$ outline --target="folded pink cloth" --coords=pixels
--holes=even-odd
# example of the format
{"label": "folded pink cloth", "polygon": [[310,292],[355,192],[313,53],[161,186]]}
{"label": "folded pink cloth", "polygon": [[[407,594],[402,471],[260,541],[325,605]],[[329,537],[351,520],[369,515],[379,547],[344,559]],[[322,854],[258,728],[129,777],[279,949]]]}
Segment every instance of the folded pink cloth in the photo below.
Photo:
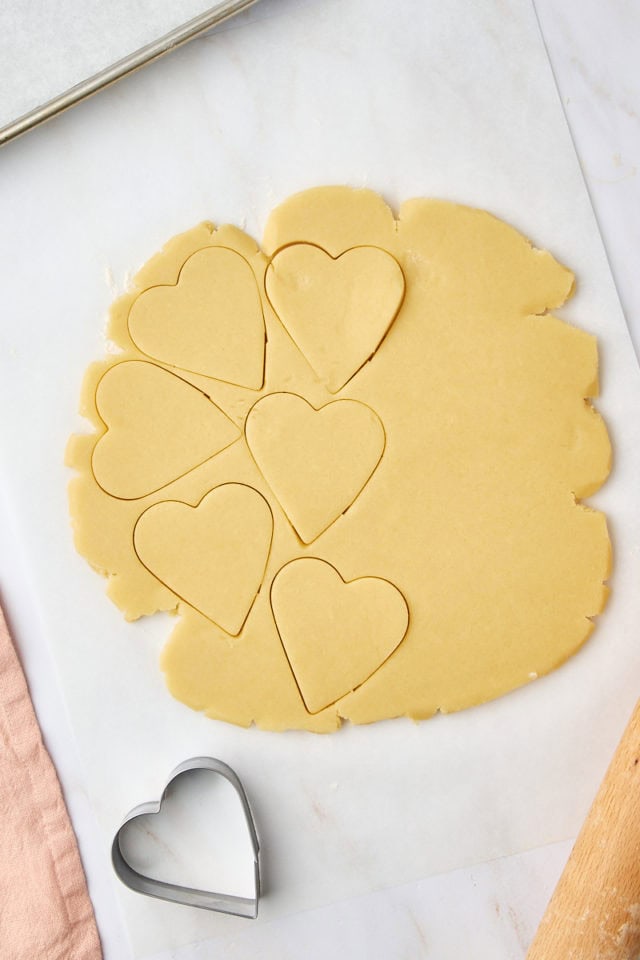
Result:
{"label": "folded pink cloth", "polygon": [[93,911],[77,846],[55,770],[43,743],[23,673],[0,608],[0,957],[4,960],[100,960],[102,954]]}

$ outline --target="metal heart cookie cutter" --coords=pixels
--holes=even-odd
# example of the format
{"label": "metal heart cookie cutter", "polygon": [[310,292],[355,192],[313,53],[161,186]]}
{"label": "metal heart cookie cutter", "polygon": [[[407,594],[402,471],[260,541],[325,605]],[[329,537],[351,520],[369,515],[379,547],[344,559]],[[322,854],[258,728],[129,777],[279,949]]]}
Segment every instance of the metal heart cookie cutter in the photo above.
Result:
{"label": "metal heart cookie cutter", "polygon": [[[112,846],[112,861],[115,872],[121,881],[133,891],[157,898],[190,906],[252,919],[257,919],[260,893],[259,858],[259,845],[255,824],[246,794],[240,780],[232,768],[218,759],[207,757],[197,757],[182,762],[172,772],[159,800],[140,804],[131,810],[116,833]],[[158,814],[169,789],[177,779],[188,772],[201,769],[208,770],[225,778],[234,788],[239,798],[246,822],[253,851],[254,863],[255,895],[251,898],[193,888],[156,879],[140,873],[129,864],[122,850],[121,840],[124,827],[133,820],[143,816]]]}

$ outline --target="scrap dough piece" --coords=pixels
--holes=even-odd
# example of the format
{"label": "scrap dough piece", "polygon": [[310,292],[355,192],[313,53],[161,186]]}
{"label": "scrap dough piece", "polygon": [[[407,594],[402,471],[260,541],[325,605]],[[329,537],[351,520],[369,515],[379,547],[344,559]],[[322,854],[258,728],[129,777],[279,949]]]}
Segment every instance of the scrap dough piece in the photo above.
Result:
{"label": "scrap dough piece", "polygon": [[338,518],[356,499],[373,474],[383,454],[385,442],[384,428],[378,416],[367,405],[351,400],[334,401],[317,410],[301,397],[286,392],[267,395],[253,407],[246,420],[245,431],[250,451],[294,528],[305,544],[312,542]]}
{"label": "scrap dough piece", "polygon": [[404,295],[404,277],[400,266],[388,252],[371,246],[362,246],[347,250],[334,257],[319,247],[305,243],[295,243],[276,253],[266,273],[266,289],[272,306],[287,330],[313,368],[327,385],[331,393],[337,393],[376,351],[397,315]]}
{"label": "scrap dough piece", "polygon": [[99,382],[96,391],[96,408],[107,428],[96,444],[92,457],[92,468],[98,484],[112,496],[127,500],[140,498],[158,490],[181,475],[188,472],[238,439],[239,433],[232,421],[204,394],[179,377],[153,364],[132,359],[110,367]]}
{"label": "scrap dough piece", "polygon": [[265,329],[260,295],[253,272],[248,262],[236,251],[223,247],[209,247],[194,253],[182,267],[177,284],[156,286],[142,292],[132,304],[128,319],[129,332],[133,341],[142,352],[153,358],[182,369],[257,390],[262,386],[264,378]]}
{"label": "scrap dough piece", "polygon": [[134,529],[134,543],[137,554],[147,569],[181,598],[233,636],[240,632],[262,583],[272,538],[273,524],[271,510],[261,494],[249,487],[235,483],[228,483],[211,490],[195,508],[183,502],[165,501],[153,505],[142,514]]}
{"label": "scrap dough piece", "polygon": [[291,562],[283,567],[275,577],[271,590],[271,602],[278,631],[305,704],[310,713],[317,713],[364,683],[393,653],[403,639],[409,623],[409,613],[405,599],[394,585],[380,578],[362,577],[346,583],[335,568],[322,560],[306,557]]}
{"label": "scrap dough piece", "polygon": [[[218,719],[270,729],[336,730],[343,718],[360,724],[404,714],[417,719],[470,706],[505,693],[559,666],[584,643],[606,601],[611,552],[605,517],[579,502],[599,488],[610,470],[610,446],[604,423],[588,399],[598,395],[596,339],[551,315],[573,292],[573,274],[509,226],[483,211],[434,200],[410,200],[396,217],[372,191],[333,187],[305,191],[279,206],[267,223],[262,253],[240,230],[203,225],[171,241],[141,272],[131,293],[115,305],[110,334],[124,352],[95,394],[105,367],[88,371],[82,404],[95,432],[72,438],[67,459],[77,472],[70,489],[76,544],[92,565],[110,576],[109,593],[129,618],[178,607],[179,618],[161,657],[168,687],[179,700]],[[176,349],[171,362],[187,363],[178,376],[145,361],[126,324],[132,305],[160,289],[181,290],[177,279],[194,254],[207,263],[220,248],[232,249],[249,264],[257,280],[268,341],[264,385],[259,393],[202,374],[194,338],[185,340],[191,359]],[[394,584],[406,602],[409,627],[382,630],[394,592],[370,600],[354,612],[348,602],[365,582]],[[147,402],[140,404],[125,386],[103,394],[124,369],[136,365],[149,375]],[[243,369],[260,370],[263,344],[255,333],[247,337]],[[216,273],[215,303],[236,288]],[[181,306],[173,319],[175,330],[187,330],[190,320]],[[115,497],[147,493],[144,504]],[[323,430],[331,422],[331,444]]]}

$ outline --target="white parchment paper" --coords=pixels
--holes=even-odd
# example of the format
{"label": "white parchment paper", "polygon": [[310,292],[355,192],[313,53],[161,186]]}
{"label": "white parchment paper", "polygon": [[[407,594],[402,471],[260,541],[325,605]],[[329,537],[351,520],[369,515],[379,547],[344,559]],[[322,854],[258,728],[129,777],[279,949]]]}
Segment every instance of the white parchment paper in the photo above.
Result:
{"label": "white parchment paper", "polygon": [[[24,545],[86,771],[86,787],[104,832],[105,858],[115,828],[132,804],[157,797],[169,771],[183,758],[200,753],[217,755],[235,767],[252,799],[262,843],[265,889],[262,920],[574,835],[640,686],[640,514],[636,502],[640,460],[640,375],[529,0],[406,0],[401,4],[372,0],[264,0],[254,11],[13,144],[0,155],[1,258],[0,425],[1,480]],[[205,719],[170,698],[156,664],[171,623],[164,615],[129,625],[104,596],[104,583],[74,552],[67,515],[64,446],[69,432],[85,426],[75,412],[85,365],[103,354],[105,310],[128,276],[170,236],[204,218],[238,223],[258,237],[270,208],[295,191],[321,182],[372,186],[395,205],[409,196],[437,196],[485,207],[508,220],[575,270],[579,294],[560,315],[599,335],[603,395],[598,404],[612,433],[616,459],[612,478],[592,502],[607,512],[616,551],[611,601],[586,648],[556,673],[490,705],[416,725],[402,719],[324,736],[244,730]],[[148,900],[120,890],[137,957],[208,936],[217,940],[221,957],[239,929],[236,920]]]}

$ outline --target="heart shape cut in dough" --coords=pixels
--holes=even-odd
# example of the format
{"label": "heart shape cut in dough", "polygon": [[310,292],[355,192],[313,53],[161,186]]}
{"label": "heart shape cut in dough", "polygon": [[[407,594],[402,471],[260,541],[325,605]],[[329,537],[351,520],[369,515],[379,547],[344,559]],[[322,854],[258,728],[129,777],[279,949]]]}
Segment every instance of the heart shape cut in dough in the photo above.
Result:
{"label": "heart shape cut in dough", "polygon": [[348,249],[335,258],[318,246],[306,243],[294,243],[284,248],[273,257],[265,277],[267,295],[274,310],[287,331],[311,366],[332,393],[338,392],[375,353],[396,317],[404,298],[405,282],[401,267],[391,254],[377,247],[361,246]]}
{"label": "heart shape cut in dough", "polygon": [[273,530],[273,517],[268,503],[258,491],[241,483],[226,483],[208,492],[195,507],[180,501],[164,501],[155,504],[142,513],[134,529],[134,546],[140,561],[159,580],[180,598],[232,636],[237,636],[242,629],[262,583],[270,550]]}
{"label": "heart shape cut in dough", "polygon": [[96,407],[107,429],[94,448],[92,456],[92,468],[96,481],[105,492],[119,499],[134,500],[155,492],[201,464],[237,440],[240,434],[234,423],[202,392],[173,373],[146,361],[132,360],[119,363],[109,368],[98,383],[96,394]]}
{"label": "heart shape cut in dough", "polygon": [[250,265],[240,254],[226,247],[209,247],[200,250],[190,256],[182,267],[177,284],[152,287],[141,293],[131,307],[128,320],[129,333],[136,346],[149,357],[188,371],[256,390],[262,387],[264,380],[265,326],[258,285]]}
{"label": "heart shape cut in dough", "polygon": [[393,653],[405,636],[409,622],[409,610],[403,594],[389,581],[374,577],[364,577],[346,582],[331,564],[316,558],[304,557],[288,562],[277,574],[272,584],[271,601],[275,622],[290,665],[307,710],[313,714],[334,703],[364,683]]}
{"label": "heart shape cut in dough", "polygon": [[[159,801],[146,802],[131,810],[115,835],[112,846],[112,861],[116,874],[123,883],[135,892],[186,905],[256,919],[260,890],[259,844],[252,812],[243,786],[235,772],[224,762],[212,757],[196,757],[181,763],[171,774]],[[248,897],[232,893],[219,893],[198,886],[194,869],[203,876],[195,857],[209,859],[208,868],[218,860],[217,838],[226,833],[225,826],[211,835],[211,812],[202,801],[208,798],[202,791],[202,773],[224,778],[235,793],[246,832],[246,842],[240,847],[253,862],[253,895]],[[166,854],[166,866],[170,869],[185,865],[195,880],[187,885],[148,875],[148,864],[157,860],[159,850]],[[228,819],[236,813],[228,798],[222,809]],[[201,882],[210,884],[210,876],[208,872]],[[157,818],[153,826],[148,822],[151,817]]]}
{"label": "heart shape cut in dough", "polygon": [[365,404],[352,400],[335,400],[317,410],[297,394],[275,393],[262,398],[251,409],[245,424],[245,436],[253,457],[303,543],[310,543],[323,533],[357,498],[375,471],[382,457],[385,446],[385,430],[377,414]]}

